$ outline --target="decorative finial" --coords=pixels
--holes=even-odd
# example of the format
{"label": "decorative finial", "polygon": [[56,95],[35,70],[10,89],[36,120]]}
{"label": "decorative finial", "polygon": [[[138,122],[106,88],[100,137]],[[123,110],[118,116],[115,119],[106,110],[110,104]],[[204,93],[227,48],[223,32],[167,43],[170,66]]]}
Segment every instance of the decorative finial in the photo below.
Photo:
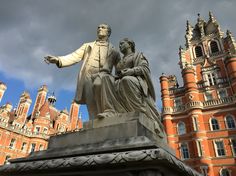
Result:
{"label": "decorative finial", "polygon": [[226,33],[227,36],[231,36],[232,34],[230,30],[227,30]]}
{"label": "decorative finial", "polygon": [[188,35],[191,31],[189,30],[191,30],[191,26],[188,20],[186,22],[186,32]]}
{"label": "decorative finial", "polygon": [[179,49],[180,54],[181,52],[183,49],[183,48],[180,44]]}
{"label": "decorative finial", "polygon": [[213,22],[217,21],[216,20],[211,11],[209,11],[209,20]]}

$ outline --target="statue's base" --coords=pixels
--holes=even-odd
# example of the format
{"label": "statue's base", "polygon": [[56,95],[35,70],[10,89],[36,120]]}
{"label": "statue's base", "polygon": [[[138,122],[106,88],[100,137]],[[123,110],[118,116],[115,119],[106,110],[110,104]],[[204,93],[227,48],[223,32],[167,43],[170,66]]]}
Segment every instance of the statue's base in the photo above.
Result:
{"label": "statue's base", "polygon": [[165,138],[156,133],[155,125],[152,120],[141,114],[131,113],[132,114],[127,114],[125,118],[121,117],[117,118],[103,119],[99,119],[89,122],[85,125],[85,129],[81,131],[54,136],[50,138],[48,150],[32,153],[29,157],[11,160],[11,164],[0,167],[0,176],[6,176],[71,176],[73,175],[84,176],[154,176],[162,175],[163,176],[177,176],[190,175],[194,176],[200,175],[189,167],[184,164],[173,155],[166,143]]}

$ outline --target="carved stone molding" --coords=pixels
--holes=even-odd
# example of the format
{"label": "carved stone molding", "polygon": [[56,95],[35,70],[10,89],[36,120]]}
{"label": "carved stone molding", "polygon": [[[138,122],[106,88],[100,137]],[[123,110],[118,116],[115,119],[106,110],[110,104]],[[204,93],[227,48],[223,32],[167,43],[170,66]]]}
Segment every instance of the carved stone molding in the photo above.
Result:
{"label": "carved stone molding", "polygon": [[[143,162],[141,163],[150,162],[167,162],[169,166],[173,165],[187,175],[192,176],[196,176],[200,175],[189,167],[184,164],[179,160],[161,148],[155,149],[139,150],[133,151],[129,151],[113,153],[107,153],[91,155],[62,158],[46,160],[33,161],[20,163],[14,163],[0,167],[0,175],[2,176],[11,175],[11,173],[16,173],[18,174],[28,172],[32,172],[32,171],[36,172],[48,170],[58,170],[68,168],[79,168],[88,167],[93,168],[93,167],[105,165],[106,166],[119,164],[123,164],[123,163],[127,164],[138,162]],[[147,176],[151,174],[145,174],[147,171],[139,174],[141,176]]]}

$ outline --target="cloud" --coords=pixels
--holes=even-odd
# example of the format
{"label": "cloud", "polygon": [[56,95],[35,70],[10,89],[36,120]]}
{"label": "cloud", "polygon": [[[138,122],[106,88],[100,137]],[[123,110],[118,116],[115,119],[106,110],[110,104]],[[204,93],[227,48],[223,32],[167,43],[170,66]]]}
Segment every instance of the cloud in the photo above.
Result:
{"label": "cloud", "polygon": [[183,0],[177,1],[169,0],[165,1],[155,0],[122,0],[118,1],[114,0],[89,0],[85,1],[81,0],[72,0],[68,1],[64,0],[26,0],[16,1],[1,0],[0,15],[0,70],[10,77],[19,79],[23,81],[28,89],[34,88],[44,84],[58,90],[64,89],[74,91],[75,87],[76,79],[80,64],[71,68],[59,69],[52,65],[48,65],[43,62],[43,57],[48,54],[57,55],[65,55],[80,47],[82,43],[95,40],[96,36],[96,28],[99,23],[106,22],[112,26],[111,42],[117,47],[119,40],[125,37],[130,37],[136,42],[137,50],[142,51],[149,60],[154,84],[160,99],[160,92],[159,77],[163,71],[168,74],[176,74],[181,81],[180,70],[178,64],[178,51],[179,45],[185,46],[184,40],[186,21],[188,19],[193,26],[196,23],[197,13],[200,13],[207,21],[209,9],[213,12],[224,31],[229,28],[234,35],[236,32],[236,25],[234,22],[235,13],[234,9],[236,2],[232,1],[195,1]]}

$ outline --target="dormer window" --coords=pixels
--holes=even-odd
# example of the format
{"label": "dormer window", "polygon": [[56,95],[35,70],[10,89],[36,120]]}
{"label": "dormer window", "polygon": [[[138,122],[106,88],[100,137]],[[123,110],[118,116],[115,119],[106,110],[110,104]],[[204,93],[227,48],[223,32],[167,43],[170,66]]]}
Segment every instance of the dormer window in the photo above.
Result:
{"label": "dormer window", "polygon": [[195,54],[196,58],[199,57],[203,56],[203,53],[202,48],[199,44],[199,46],[196,46],[195,49]]}
{"label": "dormer window", "polygon": [[219,52],[219,48],[217,42],[215,41],[211,41],[210,43],[210,47],[212,55],[214,53],[215,53]]}

